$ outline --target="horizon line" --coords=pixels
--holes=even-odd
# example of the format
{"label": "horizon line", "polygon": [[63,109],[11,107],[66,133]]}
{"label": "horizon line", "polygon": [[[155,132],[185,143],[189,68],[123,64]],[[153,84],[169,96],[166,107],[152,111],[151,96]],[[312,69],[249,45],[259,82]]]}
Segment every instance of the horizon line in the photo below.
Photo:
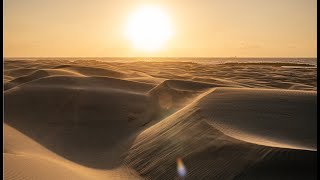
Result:
{"label": "horizon line", "polygon": [[7,56],[9,57],[3,57],[4,59],[7,58],[318,58],[316,57],[305,57],[301,56],[293,57],[287,57],[283,56],[275,57],[269,56],[261,57],[255,56],[248,57],[242,56],[244,57],[238,56],[220,56],[222,57],[214,56],[95,56],[97,57],[93,56],[15,56],[17,57],[11,56]]}

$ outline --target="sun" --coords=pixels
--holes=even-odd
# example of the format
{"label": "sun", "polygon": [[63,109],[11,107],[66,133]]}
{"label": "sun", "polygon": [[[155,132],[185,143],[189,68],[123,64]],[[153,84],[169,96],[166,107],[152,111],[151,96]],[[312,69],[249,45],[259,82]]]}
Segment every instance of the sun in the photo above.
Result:
{"label": "sun", "polygon": [[126,35],[129,40],[132,44],[135,49],[152,52],[161,49],[170,38],[172,35],[172,30],[170,21],[169,17],[160,7],[154,6],[144,6],[139,8],[135,11],[133,13],[130,17],[126,29]]}

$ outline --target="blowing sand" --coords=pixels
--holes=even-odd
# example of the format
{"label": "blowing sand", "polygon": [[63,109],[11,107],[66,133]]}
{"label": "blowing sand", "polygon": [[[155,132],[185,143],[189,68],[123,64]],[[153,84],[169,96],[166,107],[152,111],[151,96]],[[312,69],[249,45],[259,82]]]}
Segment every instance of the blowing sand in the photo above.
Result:
{"label": "blowing sand", "polygon": [[135,62],[127,63],[78,60],[74,61],[62,60],[4,60],[4,178],[8,180],[29,179],[208,179],[316,179],[317,159],[317,124],[316,115],[317,103],[316,68],[301,68],[288,64],[281,65],[273,64],[240,64],[208,65],[185,62]]}

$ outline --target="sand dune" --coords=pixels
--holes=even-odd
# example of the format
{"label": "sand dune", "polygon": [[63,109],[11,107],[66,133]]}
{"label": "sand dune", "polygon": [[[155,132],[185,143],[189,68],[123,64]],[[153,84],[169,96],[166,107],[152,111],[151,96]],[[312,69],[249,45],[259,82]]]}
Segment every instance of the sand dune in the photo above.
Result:
{"label": "sand dune", "polygon": [[255,65],[250,64],[206,65],[184,62],[146,62],[116,63],[96,61],[71,61],[39,60],[32,61],[10,60],[4,62],[5,69],[4,86],[4,178],[9,180],[22,179],[181,179],[177,172],[177,158],[181,158],[187,172],[185,179],[315,179],[317,166],[316,95],[316,69],[300,68],[287,68],[267,64]]}
{"label": "sand dune", "polygon": [[[234,137],[235,136],[239,139],[268,146],[272,145],[287,148],[291,148],[316,150],[317,135],[317,124],[316,111],[317,109],[316,92],[310,91],[262,89],[227,88],[217,88],[207,96],[201,100],[197,108],[201,109],[203,116],[209,121],[206,121],[225,133]],[[259,141],[266,141],[265,143]],[[276,121],[276,127],[274,124]]]}
{"label": "sand dune", "polygon": [[110,70],[101,68],[91,67],[90,67],[73,66],[69,67],[63,68],[64,69],[70,70],[88,76],[104,76],[113,77],[122,78],[126,77],[126,74],[122,72]]}
{"label": "sand dune", "polygon": [[4,178],[7,179],[141,179],[135,172],[127,168],[123,167],[116,168],[112,170],[105,170],[103,171],[85,167],[77,164],[71,161],[69,161],[52,152],[15,129],[5,124],[4,127],[5,132],[4,137],[5,152],[4,153]]}

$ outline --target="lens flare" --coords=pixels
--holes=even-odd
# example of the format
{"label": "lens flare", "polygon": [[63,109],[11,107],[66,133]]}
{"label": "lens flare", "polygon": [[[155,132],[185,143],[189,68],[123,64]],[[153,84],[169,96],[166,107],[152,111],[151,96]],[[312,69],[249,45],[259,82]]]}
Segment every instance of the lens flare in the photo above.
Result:
{"label": "lens flare", "polygon": [[181,158],[177,158],[177,171],[179,176],[181,177],[185,177],[187,172],[185,167],[183,163]]}

